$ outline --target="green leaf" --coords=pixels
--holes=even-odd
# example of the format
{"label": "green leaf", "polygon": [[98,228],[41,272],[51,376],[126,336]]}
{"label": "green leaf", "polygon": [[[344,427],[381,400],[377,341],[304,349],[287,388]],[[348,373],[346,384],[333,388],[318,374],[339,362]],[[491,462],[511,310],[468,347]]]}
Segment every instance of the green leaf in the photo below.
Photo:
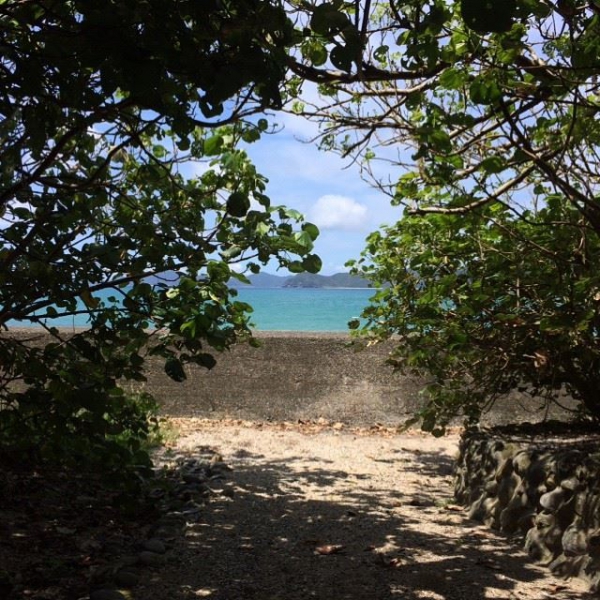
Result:
{"label": "green leaf", "polygon": [[228,261],[238,257],[242,254],[243,250],[242,246],[237,245],[233,245],[226,249],[221,252],[220,254],[224,259]]}
{"label": "green leaf", "polygon": [[480,165],[483,170],[487,173],[490,174],[500,173],[506,169],[506,161],[503,157],[497,156],[489,156],[482,161]]}
{"label": "green leaf", "polygon": [[247,143],[253,143],[261,139],[260,131],[256,128],[248,128],[243,132],[242,136],[242,140]]}
{"label": "green leaf", "polygon": [[210,370],[215,366],[216,366],[217,362],[213,355],[206,353],[201,353],[194,356],[192,359],[194,363],[206,368]]}
{"label": "green leaf", "polygon": [[428,411],[423,417],[421,424],[421,429],[426,432],[433,432],[436,425],[436,417],[434,413]]}
{"label": "green leaf", "polygon": [[318,228],[316,225],[307,222],[302,225],[302,230],[308,233],[312,241],[315,241],[318,237],[320,233]]}
{"label": "green leaf", "polygon": [[339,69],[348,72],[352,71],[352,64],[355,59],[355,55],[353,54],[352,49],[347,46],[341,46],[338,45],[331,51],[330,55],[330,59],[333,65]]}
{"label": "green leaf", "polygon": [[325,2],[316,7],[313,12],[310,23],[311,28],[317,33],[323,36],[330,36],[347,28],[352,26],[347,16],[337,10],[333,3]]}
{"label": "green leaf", "polygon": [[469,87],[469,94],[472,102],[476,104],[487,105],[493,104],[501,98],[502,93],[496,81],[486,79],[482,77],[475,78]]}
{"label": "green leaf", "polygon": [[300,261],[291,261],[286,265],[289,272],[295,274],[302,273],[305,271],[303,263]]}
{"label": "green leaf", "polygon": [[302,266],[304,270],[310,273],[316,274],[321,270],[322,266],[322,261],[318,255],[310,254],[302,260]]}
{"label": "green leaf", "polygon": [[294,240],[300,245],[307,251],[310,251],[313,247],[313,239],[309,232],[305,231],[301,231],[294,234]]}
{"label": "green leaf", "polygon": [[387,64],[387,57],[389,50],[389,46],[385,45],[380,45],[373,53],[374,59],[383,64]]}
{"label": "green leaf", "polygon": [[450,90],[454,90],[461,89],[465,84],[465,78],[464,74],[457,70],[453,68],[447,68],[440,74],[439,79],[439,84],[444,88]]}
{"label": "green leaf", "polygon": [[328,56],[326,47],[320,42],[313,39],[308,39],[302,46],[302,54],[307,59],[316,67],[321,66],[326,63]]}
{"label": "green leaf", "polygon": [[223,137],[217,134],[209,138],[204,141],[203,148],[204,154],[208,156],[212,156],[220,154],[223,148]]}
{"label": "green leaf", "polygon": [[245,216],[250,208],[250,200],[247,195],[240,192],[233,192],[229,197],[226,204],[227,212],[233,216],[240,218]]}
{"label": "green leaf", "polygon": [[348,323],[348,328],[351,330],[357,330],[360,326],[360,319],[356,318],[352,318]]}
{"label": "green leaf", "polygon": [[302,221],[303,217],[302,213],[294,209],[283,207],[279,207],[278,210],[282,218],[287,218],[291,219],[295,221]]}

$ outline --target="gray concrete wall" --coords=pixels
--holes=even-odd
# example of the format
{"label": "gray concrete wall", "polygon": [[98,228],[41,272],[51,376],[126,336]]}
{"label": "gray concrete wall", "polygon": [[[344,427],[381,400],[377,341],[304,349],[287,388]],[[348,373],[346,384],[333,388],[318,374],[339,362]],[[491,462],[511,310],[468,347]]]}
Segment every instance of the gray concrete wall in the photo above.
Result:
{"label": "gray concrete wall", "polygon": [[226,416],[250,419],[295,420],[321,417],[351,423],[386,422],[411,413],[419,404],[420,382],[409,378],[395,376],[385,362],[390,349],[389,345],[375,346],[360,352],[349,346],[349,337],[344,335],[294,334],[260,334],[261,348],[240,345],[217,357],[217,366],[212,370],[190,369],[188,380],[176,387],[154,368],[146,385],[161,402],[163,414],[182,416]]}
{"label": "gray concrete wall", "polygon": [[[325,418],[352,424],[399,423],[411,416],[422,402],[419,393],[424,381],[394,373],[385,360],[393,346],[389,343],[372,346],[359,351],[351,345],[349,336],[343,334],[291,333],[262,333],[257,336],[261,342],[260,349],[241,345],[217,357],[217,366],[212,370],[190,369],[187,381],[180,384],[171,382],[163,373],[160,366],[151,367],[147,383],[141,387],[152,392],[161,403],[163,414],[174,416],[231,417],[235,418],[285,420]],[[486,423],[505,423],[515,419],[537,421],[544,417],[540,400],[532,400],[517,394],[512,394],[498,403],[485,419]],[[560,411],[552,410],[551,417],[561,418]]]}
{"label": "gray concrete wall", "polygon": [[[376,423],[393,424],[401,423],[414,413],[422,402],[419,393],[425,382],[395,373],[385,361],[394,344],[384,343],[358,351],[352,346],[348,335],[331,333],[264,333],[256,334],[261,343],[259,349],[242,344],[222,354],[216,354],[217,366],[211,370],[189,367],[187,380],[181,383],[172,382],[164,372],[163,363],[155,358],[148,361],[147,382],[125,384],[133,391],[149,391],[159,400],[162,414],[172,416],[227,417],[247,419],[288,420],[324,418],[359,425]],[[504,423],[514,421],[538,421],[545,416],[541,401],[513,394],[497,403],[485,419],[486,423]],[[48,335],[32,336],[32,330],[13,331],[9,333],[38,344],[47,343]],[[554,410],[549,414],[554,418],[564,418],[564,413]]]}

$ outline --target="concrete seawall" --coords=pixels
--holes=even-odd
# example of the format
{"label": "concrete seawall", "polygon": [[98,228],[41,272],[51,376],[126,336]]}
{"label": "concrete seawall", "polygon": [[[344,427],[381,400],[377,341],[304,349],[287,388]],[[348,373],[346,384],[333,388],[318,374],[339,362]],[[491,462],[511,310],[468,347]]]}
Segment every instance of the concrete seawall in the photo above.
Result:
{"label": "concrete seawall", "polygon": [[384,363],[392,345],[385,344],[358,351],[350,345],[350,337],[342,334],[263,333],[257,335],[262,345],[258,348],[240,345],[225,353],[216,355],[217,365],[210,371],[197,368],[188,368],[188,380],[180,384],[170,382],[159,369],[151,368],[145,387],[159,399],[163,414],[174,416],[225,416],[249,419],[294,420],[322,417],[350,423],[387,422],[412,413],[418,407],[421,382],[407,377],[399,377]]}
{"label": "concrete seawall", "polygon": [[[388,342],[369,347],[359,351],[350,344],[350,338],[347,334],[323,333],[262,332],[256,335],[262,345],[257,349],[241,343],[225,353],[216,353],[217,365],[210,371],[192,366],[187,368],[188,379],[179,384],[169,379],[160,360],[150,359],[147,364],[147,381],[126,383],[131,391],[150,391],[159,401],[162,414],[170,416],[225,417],[267,420],[287,420],[324,418],[356,425],[366,425],[378,422],[388,424],[401,423],[415,412],[422,402],[419,393],[424,381],[394,373],[385,360],[394,344]],[[539,421],[546,415],[541,401],[513,393],[499,401],[483,421],[494,424],[518,421]],[[32,330],[12,330],[10,334],[32,340]],[[548,415],[553,418],[565,418],[566,414],[554,407]],[[42,333],[31,342],[40,345],[49,339]]]}
{"label": "concrete seawall", "polygon": [[[216,355],[218,365],[212,370],[189,368],[187,381],[179,384],[170,381],[158,365],[151,366],[144,388],[153,393],[160,403],[163,414],[173,416],[230,417],[248,419],[287,420],[324,418],[351,424],[400,423],[412,415],[423,402],[419,394],[425,381],[395,373],[385,361],[394,344],[387,342],[359,350],[352,346],[348,335],[329,333],[264,333],[256,334],[261,343],[260,349],[241,344],[226,353]],[[513,393],[500,400],[483,420],[488,424],[497,424],[515,421],[540,421],[545,415],[541,400]],[[563,419],[568,415],[554,406],[548,416]]]}

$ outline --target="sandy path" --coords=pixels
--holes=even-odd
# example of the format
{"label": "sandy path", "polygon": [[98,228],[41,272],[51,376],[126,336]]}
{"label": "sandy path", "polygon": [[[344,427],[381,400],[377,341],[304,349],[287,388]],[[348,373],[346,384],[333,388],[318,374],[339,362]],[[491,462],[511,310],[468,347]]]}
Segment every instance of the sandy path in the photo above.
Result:
{"label": "sandy path", "polygon": [[487,598],[576,600],[587,596],[583,582],[557,580],[542,569],[530,564],[518,545],[466,519],[463,511],[452,504],[452,458],[456,451],[456,435],[439,440],[418,435],[397,435],[385,430],[376,432],[337,430],[331,427],[305,427],[227,423],[187,422],[187,433],[179,441],[174,454],[194,456],[209,447],[219,452],[233,469],[226,483],[232,494],[214,496],[197,523],[188,525],[186,535],[171,552],[170,561],[139,589],[139,597],[161,600],[205,597],[214,600],[380,600],[395,599],[466,600]]}

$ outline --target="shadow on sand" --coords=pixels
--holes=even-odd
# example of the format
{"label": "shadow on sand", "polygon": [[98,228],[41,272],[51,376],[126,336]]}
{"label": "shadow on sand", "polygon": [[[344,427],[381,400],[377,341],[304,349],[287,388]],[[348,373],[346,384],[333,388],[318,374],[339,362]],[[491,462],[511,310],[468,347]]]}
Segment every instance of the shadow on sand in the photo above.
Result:
{"label": "shadow on sand", "polygon": [[[542,569],[528,563],[517,543],[492,534],[466,519],[463,513],[451,509],[451,459],[443,454],[404,450],[398,452],[398,482],[394,489],[377,489],[367,478],[328,468],[327,461],[313,462],[308,469],[306,457],[297,456],[279,462],[245,451],[233,459],[234,470],[226,483],[234,490],[233,499],[217,493],[173,553],[169,566],[154,573],[152,600],[174,600],[204,597],[213,600],[417,600],[472,600],[484,598],[519,599],[518,582],[540,582],[537,594],[526,598],[552,598],[558,600],[580,600],[583,596],[545,578]],[[403,473],[413,470],[424,482],[417,494],[403,492]],[[431,487],[431,478],[443,479],[443,486]]]}

